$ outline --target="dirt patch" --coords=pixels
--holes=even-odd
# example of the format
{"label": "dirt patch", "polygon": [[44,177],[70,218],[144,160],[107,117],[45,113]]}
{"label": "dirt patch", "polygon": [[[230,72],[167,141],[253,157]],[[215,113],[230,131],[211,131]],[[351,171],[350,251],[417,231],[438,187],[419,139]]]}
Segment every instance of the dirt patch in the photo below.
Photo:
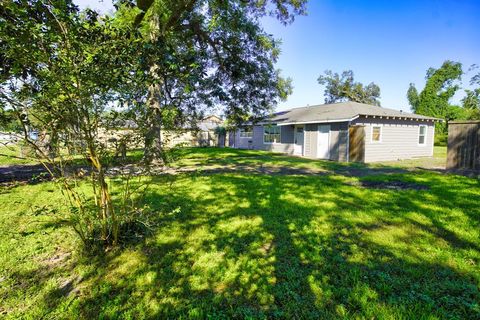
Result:
{"label": "dirt patch", "polygon": [[231,165],[233,166],[214,167],[210,166],[198,167],[193,167],[171,168],[165,170],[164,173],[169,174],[189,173],[194,172],[205,174],[234,173],[249,173],[256,174],[279,175],[324,175],[329,173],[328,171],[317,169],[300,168],[296,168],[280,166],[259,166],[237,165]]}
{"label": "dirt patch", "polygon": [[406,173],[409,171],[404,169],[398,168],[387,168],[363,167],[359,168],[353,167],[347,167],[349,168],[344,168],[334,169],[335,173],[351,177],[363,177],[375,175],[396,174],[401,174]]}
{"label": "dirt patch", "polygon": [[[147,169],[142,166],[128,164],[130,165],[118,166],[109,168],[106,172],[108,176],[130,175],[134,176],[145,175],[174,175],[186,173],[212,174],[233,173],[243,173],[273,175],[318,175],[337,174],[354,177],[360,177],[373,175],[399,173],[403,173],[407,170],[380,168],[341,168],[337,169],[309,168],[294,167],[267,165],[235,165],[235,164],[220,166],[211,165],[178,167],[152,166]],[[7,186],[12,184],[25,183],[33,184],[45,181],[51,180],[51,176],[42,165],[14,165],[16,166],[0,167],[0,185]],[[88,175],[91,169],[84,166],[73,166],[67,170],[67,175],[74,175],[83,176]]]}
{"label": "dirt patch", "polygon": [[427,190],[431,189],[428,186],[420,184],[408,182],[400,181],[370,181],[361,181],[356,184],[354,184],[365,188],[376,189],[402,190]]}

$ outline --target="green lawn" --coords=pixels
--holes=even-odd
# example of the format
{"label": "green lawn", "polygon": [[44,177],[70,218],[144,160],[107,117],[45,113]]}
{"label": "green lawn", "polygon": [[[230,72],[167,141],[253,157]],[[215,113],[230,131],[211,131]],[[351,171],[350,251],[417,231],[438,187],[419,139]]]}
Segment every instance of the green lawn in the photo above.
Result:
{"label": "green lawn", "polygon": [[[153,235],[97,258],[82,257],[75,249],[75,242],[70,230],[56,221],[62,215],[61,196],[51,182],[1,189],[0,196],[0,313],[7,318],[185,318],[216,319],[239,318],[416,319],[480,319],[480,180],[399,166],[348,164],[309,160],[256,151],[206,148],[182,150],[183,157],[174,164],[177,169],[196,167],[197,171],[169,176],[145,177],[153,181],[147,200],[157,214]],[[375,183],[385,187],[398,184],[422,188],[404,190],[363,187]],[[291,169],[271,174],[254,173],[258,167]],[[222,168],[238,169],[225,172]]]}
{"label": "green lawn", "polygon": [[33,164],[38,163],[26,154],[23,154],[21,148],[17,145],[12,145],[6,146],[0,143],[0,166],[13,165]]}
{"label": "green lawn", "polygon": [[424,157],[410,160],[394,161],[384,162],[381,164],[387,165],[404,167],[417,168],[445,169],[446,165],[447,147],[443,146],[434,146],[434,153],[433,158],[429,157]]}

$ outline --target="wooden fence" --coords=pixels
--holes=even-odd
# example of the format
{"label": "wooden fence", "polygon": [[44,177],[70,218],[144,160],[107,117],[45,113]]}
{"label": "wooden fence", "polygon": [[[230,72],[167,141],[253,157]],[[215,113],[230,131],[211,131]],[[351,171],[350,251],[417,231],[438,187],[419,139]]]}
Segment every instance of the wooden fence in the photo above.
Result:
{"label": "wooden fence", "polygon": [[449,122],[448,137],[447,164],[447,169],[452,170],[469,170],[480,171],[480,121],[455,121]]}

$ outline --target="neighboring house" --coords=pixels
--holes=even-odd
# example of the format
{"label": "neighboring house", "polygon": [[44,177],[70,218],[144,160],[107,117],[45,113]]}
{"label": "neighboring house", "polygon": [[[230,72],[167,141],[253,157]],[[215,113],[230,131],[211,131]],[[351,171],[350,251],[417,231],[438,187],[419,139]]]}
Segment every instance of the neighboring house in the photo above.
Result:
{"label": "neighboring house", "polygon": [[414,158],[419,157],[428,157],[433,155],[434,127],[438,119],[355,102],[343,102],[339,103],[303,107],[276,113],[270,118],[254,124],[249,123],[230,133],[229,146],[236,148],[243,148],[265,150],[313,158],[347,161],[372,162]]}
{"label": "neighboring house", "polygon": [[0,130],[0,146],[3,145],[9,145],[18,143],[22,138],[23,137],[19,134],[10,132],[1,132]]}
{"label": "neighboring house", "polygon": [[[174,130],[161,129],[161,134],[162,142],[166,147],[183,146],[225,146],[225,137],[219,137],[217,133],[217,127],[221,127],[223,123],[222,119],[214,115],[210,115],[194,123],[189,123]],[[106,130],[101,127],[98,134],[101,141],[111,147],[117,149],[122,141],[126,141],[130,148],[142,148],[144,143],[144,139],[136,128],[136,124],[132,122],[128,122],[123,125],[115,129]]]}
{"label": "neighboring house", "polygon": [[198,121],[195,125],[191,125],[185,128],[180,129],[176,131],[168,131],[163,134],[166,139],[169,146],[181,145],[194,146],[219,146],[219,137],[216,131],[217,128],[222,126],[223,120],[219,117],[215,115],[210,115]]}

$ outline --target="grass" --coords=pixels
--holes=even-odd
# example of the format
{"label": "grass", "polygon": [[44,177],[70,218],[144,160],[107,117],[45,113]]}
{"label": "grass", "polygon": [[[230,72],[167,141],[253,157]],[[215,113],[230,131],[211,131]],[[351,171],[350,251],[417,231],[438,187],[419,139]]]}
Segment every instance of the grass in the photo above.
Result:
{"label": "grass", "polygon": [[397,166],[409,168],[445,169],[446,165],[447,147],[443,146],[434,146],[434,151],[433,158],[428,157],[424,157],[415,159],[408,160],[396,161],[382,162],[383,165]]}
{"label": "grass", "polygon": [[[413,319],[480,319],[480,184],[478,179],[423,170],[405,169],[378,164],[372,166],[308,160],[255,151],[206,148],[184,150],[183,158],[175,163],[175,167],[196,167],[200,170],[175,176],[145,177],[153,182],[147,200],[156,214],[156,226],[151,236],[95,258],[84,257],[75,250],[76,241],[69,229],[57,222],[63,211],[61,197],[51,182],[3,189],[0,198],[0,312],[7,318],[152,318],[215,319],[238,318]],[[242,169],[257,166],[299,168],[314,170],[317,174],[255,174]],[[360,186],[366,181],[385,183],[396,182],[426,186],[426,190],[373,189]],[[236,172],[208,171],[201,168],[221,168],[227,166],[241,168]]]}
{"label": "grass", "polygon": [[13,165],[18,165],[33,164],[38,163],[33,159],[26,155],[22,155],[21,147],[17,145],[11,145],[5,146],[7,145],[0,144],[0,166]]}

